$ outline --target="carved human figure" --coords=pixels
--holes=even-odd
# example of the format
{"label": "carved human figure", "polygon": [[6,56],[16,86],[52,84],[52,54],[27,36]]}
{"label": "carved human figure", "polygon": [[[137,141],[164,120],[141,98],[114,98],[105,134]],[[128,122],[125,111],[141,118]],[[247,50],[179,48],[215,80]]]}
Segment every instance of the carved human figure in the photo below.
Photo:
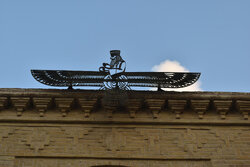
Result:
{"label": "carved human figure", "polygon": [[102,71],[109,72],[110,75],[112,75],[120,73],[125,72],[126,67],[126,63],[125,62],[120,55],[120,50],[111,50],[110,53],[111,57],[110,58],[111,60],[109,64],[107,63],[103,63],[103,66],[99,68],[99,71]]}

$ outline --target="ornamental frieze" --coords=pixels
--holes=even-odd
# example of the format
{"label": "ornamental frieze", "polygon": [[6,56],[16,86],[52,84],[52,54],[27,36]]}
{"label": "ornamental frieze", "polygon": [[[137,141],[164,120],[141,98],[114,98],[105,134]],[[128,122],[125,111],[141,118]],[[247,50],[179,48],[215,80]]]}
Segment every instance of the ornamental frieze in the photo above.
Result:
{"label": "ornamental frieze", "polygon": [[[15,94],[7,94],[2,90],[0,90],[0,112],[1,120],[25,120],[34,122],[35,121],[61,121],[65,120],[70,121],[111,121],[121,121],[119,120],[128,121],[139,121],[143,118],[148,121],[155,122],[167,120],[180,122],[191,118],[196,123],[209,122],[209,120],[214,121],[221,122],[237,120],[243,123],[249,123],[248,117],[250,102],[250,94],[242,93],[211,93],[203,92],[198,94],[190,92],[183,93],[159,92],[142,92],[138,91],[119,94],[119,92],[111,95],[104,91],[96,91],[64,90],[43,91],[39,90],[26,91],[21,89],[18,89]],[[59,119],[55,118],[57,117],[62,117]]]}
{"label": "ornamental frieze", "polygon": [[103,127],[99,126],[92,127],[89,125],[84,126],[79,126],[63,127],[7,127],[4,133],[1,130],[0,135],[2,136],[0,153],[24,157],[41,156],[47,156],[58,157],[62,156],[93,157],[116,157],[125,158],[129,156],[131,158],[149,157],[166,158],[172,158],[176,157],[183,158],[190,158],[194,157],[199,158],[211,158],[215,156],[225,157],[229,156],[240,157],[244,153],[249,156],[250,147],[248,147],[249,141],[248,142],[250,128],[241,127],[233,129],[231,131],[224,127],[206,127],[200,128],[193,126],[185,127],[163,126],[156,129],[148,126],[136,127],[122,126],[122,125],[114,127],[110,126]]}

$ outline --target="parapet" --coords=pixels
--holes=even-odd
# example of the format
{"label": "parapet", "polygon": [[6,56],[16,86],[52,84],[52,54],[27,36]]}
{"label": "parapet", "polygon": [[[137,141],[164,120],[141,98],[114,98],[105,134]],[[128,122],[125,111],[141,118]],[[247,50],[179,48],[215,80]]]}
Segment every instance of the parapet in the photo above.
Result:
{"label": "parapet", "polygon": [[169,166],[180,167],[186,166],[198,167],[247,167],[250,163],[249,130],[250,122],[248,118],[250,107],[250,93],[214,92],[172,92],[150,91],[127,91],[79,90],[37,89],[0,89],[0,167],[39,167],[43,166],[78,167],[161,167]]}
{"label": "parapet", "polygon": [[[71,90],[49,89],[0,89],[0,121],[5,122],[13,121],[18,122],[58,122],[62,123],[66,122],[77,123],[127,123],[131,124],[136,123],[143,124],[147,123],[158,124],[233,124],[250,125],[248,117],[250,110],[250,93],[222,92],[180,92],[128,91],[111,96],[104,91],[98,90]],[[106,102],[107,99],[113,103]]]}

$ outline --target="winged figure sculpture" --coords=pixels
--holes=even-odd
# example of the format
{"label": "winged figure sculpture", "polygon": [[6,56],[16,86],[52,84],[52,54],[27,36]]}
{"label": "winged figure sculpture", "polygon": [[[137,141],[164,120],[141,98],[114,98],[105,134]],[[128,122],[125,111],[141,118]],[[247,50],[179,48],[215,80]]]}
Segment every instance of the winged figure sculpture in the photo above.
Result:
{"label": "winged figure sculpture", "polygon": [[99,71],[79,71],[57,70],[31,70],[31,73],[36,80],[41,83],[52,86],[65,87],[71,88],[77,86],[93,86],[98,87],[103,90],[112,89],[116,89],[129,90],[133,87],[156,87],[159,91],[162,88],[181,88],[189,86],[196,82],[200,78],[200,73],[174,72],[126,72],[126,63],[120,55],[120,50],[110,50],[111,59],[111,63],[104,63],[99,69]]}

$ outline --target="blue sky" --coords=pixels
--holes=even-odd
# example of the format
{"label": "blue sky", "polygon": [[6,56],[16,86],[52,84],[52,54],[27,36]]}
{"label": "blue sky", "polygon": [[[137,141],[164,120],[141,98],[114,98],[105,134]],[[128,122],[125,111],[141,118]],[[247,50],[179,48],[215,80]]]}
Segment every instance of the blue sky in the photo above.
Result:
{"label": "blue sky", "polygon": [[30,69],[53,69],[76,70],[97,70],[102,63],[109,61],[109,50],[120,49],[122,57],[127,61],[127,71],[151,71],[153,67],[167,61],[176,62],[182,67],[192,72],[201,72],[200,89],[204,91],[215,91],[250,92],[250,18],[250,0],[244,0],[123,0],[51,0],[0,0],[0,88],[53,88],[39,83],[33,79],[30,73]]}

